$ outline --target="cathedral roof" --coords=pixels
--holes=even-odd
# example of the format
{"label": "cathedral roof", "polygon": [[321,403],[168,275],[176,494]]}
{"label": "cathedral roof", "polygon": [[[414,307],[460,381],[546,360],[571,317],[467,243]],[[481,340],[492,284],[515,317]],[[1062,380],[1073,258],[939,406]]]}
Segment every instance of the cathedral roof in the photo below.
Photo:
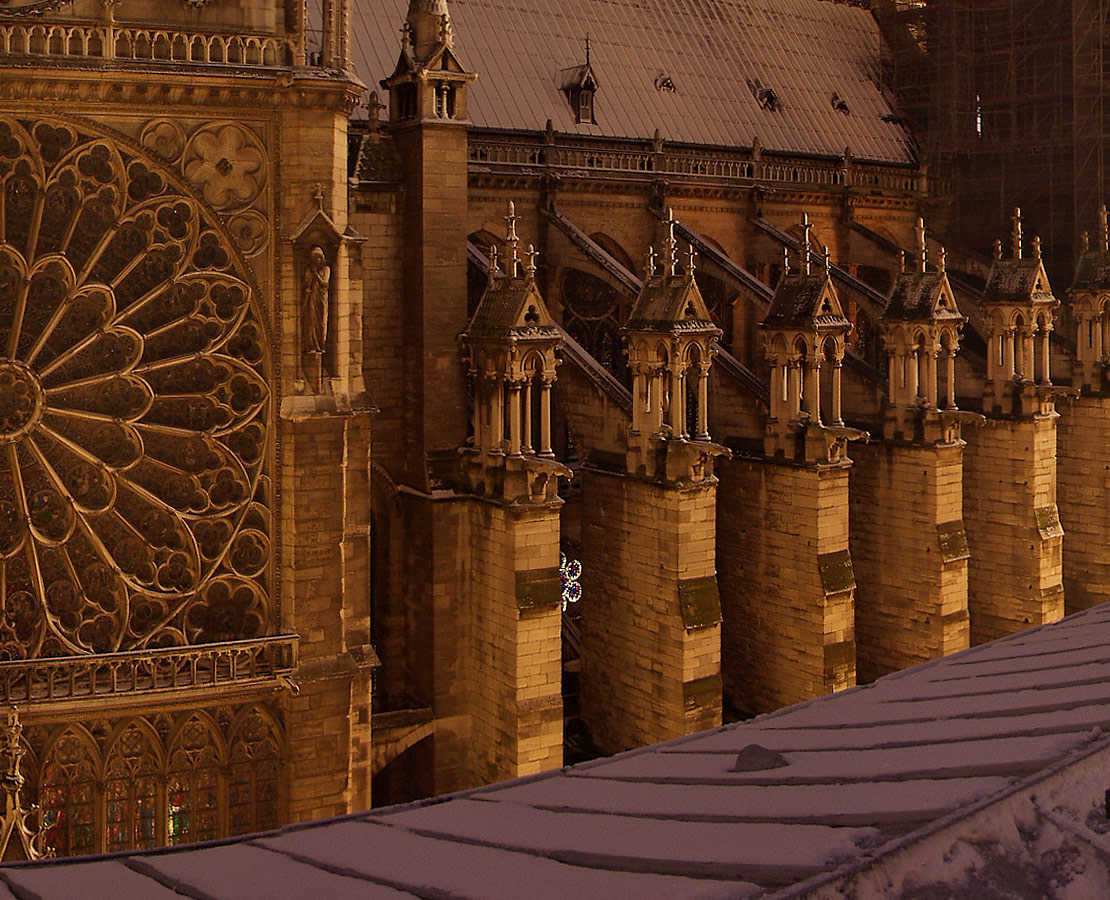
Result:
{"label": "cathedral roof", "polygon": [[520,277],[513,278],[499,277],[493,285],[488,286],[481,299],[467,330],[468,337],[478,340],[500,340],[512,337],[527,338],[555,339],[560,335],[547,309],[534,280]]}
{"label": "cathedral roof", "polygon": [[[541,132],[549,119],[557,133],[651,140],[657,129],[666,142],[749,148],[757,139],[764,150],[840,158],[848,147],[855,159],[897,163],[913,163],[911,143],[878,86],[882,38],[868,10],[823,0],[513,0],[452,0],[449,4],[457,51],[480,76],[470,89],[469,114],[477,128]],[[358,75],[372,85],[394,73],[407,6],[406,0],[355,0],[352,18],[352,47]],[[599,83],[594,106],[596,124],[578,123],[564,89],[567,71],[586,64],[586,37],[590,42],[590,67]]]}
{"label": "cathedral roof", "polygon": [[630,332],[719,332],[714,325],[694,278],[684,272],[671,275],[661,274],[652,276],[645,282],[624,329]]}
{"label": "cathedral roof", "polygon": [[910,271],[901,273],[896,279],[891,297],[883,318],[889,321],[903,321],[916,322],[949,320],[959,322],[963,321],[945,272],[932,271],[928,272]]}
{"label": "cathedral roof", "polygon": [[1075,276],[1070,291],[1089,291],[1093,292],[1110,291],[1110,253],[1096,251],[1087,251],[1081,255]]}
{"label": "cathedral roof", "polygon": [[[690,900],[855,896],[836,885],[858,876],[880,886],[859,896],[954,898],[1005,896],[1017,900],[1105,897],[1105,797],[1110,721],[1110,604],[776,713],[606,759],[405,807],[387,808],[197,847],[0,867],[0,899],[33,896],[43,900],[206,897],[212,900],[292,900],[309,896],[390,900],[452,896],[479,900],[639,898]],[[1003,876],[1006,890],[990,889]]]}
{"label": "cathedral roof", "polygon": [[1020,304],[1056,304],[1041,258],[1027,258],[995,260],[983,296],[983,303]]}
{"label": "cathedral roof", "polygon": [[844,315],[828,271],[816,265],[811,273],[793,272],[784,276],[778,284],[769,310],[762,323],[764,327],[807,328],[840,327],[850,324]]}

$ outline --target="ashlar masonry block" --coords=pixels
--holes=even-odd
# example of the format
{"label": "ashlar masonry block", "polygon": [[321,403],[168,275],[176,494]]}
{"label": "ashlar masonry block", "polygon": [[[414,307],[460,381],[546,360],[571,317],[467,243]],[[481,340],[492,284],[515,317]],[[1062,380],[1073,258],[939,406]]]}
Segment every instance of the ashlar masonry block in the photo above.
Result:
{"label": "ashlar masonry block", "polygon": [[722,670],[726,702],[741,712],[763,713],[856,684],[855,614],[856,580],[848,540],[850,462],[819,466],[738,458],[721,464],[720,499],[717,527],[718,566],[722,608]]}
{"label": "ashlar masonry block", "polygon": [[479,784],[538,773],[562,765],[561,657],[558,651],[561,639],[561,586],[559,574],[559,506],[513,509],[494,502],[476,499],[468,501],[472,525],[470,600],[465,629],[467,650],[465,655],[467,707],[471,718],[470,751],[472,782]]}
{"label": "ashlar masonry block", "polygon": [[1110,498],[1110,397],[1085,394],[1071,403],[1060,405],[1057,440],[1057,471],[1059,515],[1065,532],[1063,547],[1063,578],[1066,613],[1077,612],[1110,600]]}
{"label": "ashlar masonry block", "polygon": [[850,481],[850,513],[851,553],[857,578],[855,613],[858,678],[862,683],[927,660],[969,647],[968,588],[968,547],[963,520],[963,441],[917,445],[886,442],[855,446]]}
{"label": "ashlar masonry block", "polygon": [[581,713],[597,746],[611,753],[711,728],[721,723],[720,610],[712,547],[716,501],[716,479],[690,485],[666,485],[647,482],[625,475],[586,469],[581,472],[584,508],[582,548],[584,599],[581,605]]}
{"label": "ashlar masonry block", "polygon": [[1064,615],[1064,598],[1062,557],[1064,532],[1056,506],[1056,426],[1058,415],[1055,411],[1030,417],[1008,418],[988,417],[986,428],[968,432],[964,463],[964,517],[971,556],[968,573],[971,643],[977,644],[1034,626],[1056,621]]}

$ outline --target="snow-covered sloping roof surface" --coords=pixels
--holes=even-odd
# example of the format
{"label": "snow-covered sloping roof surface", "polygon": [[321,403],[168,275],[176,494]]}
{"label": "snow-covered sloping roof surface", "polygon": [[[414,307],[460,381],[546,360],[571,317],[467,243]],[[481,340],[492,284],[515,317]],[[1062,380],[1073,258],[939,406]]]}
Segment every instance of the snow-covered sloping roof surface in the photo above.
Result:
{"label": "snow-covered sloping roof surface", "polygon": [[[496,900],[578,898],[698,900],[808,895],[798,884],[844,867],[874,864],[927,840],[942,826],[960,834],[960,820],[1012,802],[1016,793],[1037,785],[1038,797],[1049,797],[1044,778],[1066,765],[1065,781],[1107,743],[1102,731],[1110,722],[1110,604],[1033,630],[770,715],[569,769],[404,807],[390,808],[216,844],[110,857],[0,868],[0,900],[13,896],[60,900],[167,900],[181,894],[213,900],[280,900],[314,897],[396,900],[415,897]],[[1004,861],[995,868],[1033,893],[882,892],[883,897],[1046,897],[1049,889]],[[1077,812],[1080,830],[1110,825],[1088,809]],[[995,860],[980,849],[992,836],[969,826],[979,862]],[[997,841],[1033,839],[1009,820]],[[1046,859],[1042,834],[1033,859]],[[1091,865],[1089,872],[1105,879],[1105,866]]]}
{"label": "snow-covered sloping roof surface", "polygon": [[[665,141],[708,146],[750,147],[757,136],[766,150],[840,158],[848,147],[855,158],[905,164],[914,161],[910,142],[878,85],[882,45],[878,27],[868,10],[822,0],[450,0],[457,54],[480,78],[470,89],[469,115],[477,128],[542,132],[548,119],[559,133],[651,140],[657,128]],[[407,0],[355,0],[351,21],[353,58],[357,73],[371,88],[393,73],[399,57]],[[563,91],[566,70],[585,63],[587,34],[590,39],[590,62],[598,82],[594,124],[579,124]],[[765,108],[767,97],[765,90],[774,91],[776,109]]]}

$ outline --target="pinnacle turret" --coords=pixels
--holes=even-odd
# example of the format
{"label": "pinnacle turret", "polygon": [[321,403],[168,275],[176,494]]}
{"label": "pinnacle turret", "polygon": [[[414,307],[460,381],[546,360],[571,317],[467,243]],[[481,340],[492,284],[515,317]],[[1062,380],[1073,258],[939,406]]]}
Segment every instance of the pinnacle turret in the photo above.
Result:
{"label": "pinnacle turret", "polygon": [[441,45],[453,46],[453,32],[447,0],[410,0],[407,16],[407,35],[414,57],[418,60],[424,60],[431,56]]}

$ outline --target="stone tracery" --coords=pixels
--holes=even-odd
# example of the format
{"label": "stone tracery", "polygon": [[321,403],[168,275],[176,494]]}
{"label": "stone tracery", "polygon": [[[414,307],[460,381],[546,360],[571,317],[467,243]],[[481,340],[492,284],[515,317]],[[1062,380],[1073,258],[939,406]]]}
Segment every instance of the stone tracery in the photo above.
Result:
{"label": "stone tracery", "polygon": [[267,633],[272,616],[265,580],[270,554],[270,515],[265,499],[270,402],[264,328],[229,241],[194,200],[155,164],[106,139],[58,120],[21,121],[0,116],[0,335],[0,439],[0,658],[87,653],[254,637]]}

